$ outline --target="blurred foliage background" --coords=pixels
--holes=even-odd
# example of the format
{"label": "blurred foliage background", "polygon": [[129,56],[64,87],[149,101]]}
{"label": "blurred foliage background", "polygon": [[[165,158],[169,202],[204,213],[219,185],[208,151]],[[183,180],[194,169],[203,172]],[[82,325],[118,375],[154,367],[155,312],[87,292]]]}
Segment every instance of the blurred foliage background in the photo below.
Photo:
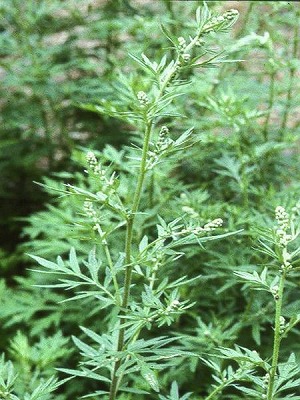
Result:
{"label": "blurred foliage background", "polygon": [[[165,24],[174,37],[188,36],[196,9],[202,1],[62,0],[10,0],[0,3],[0,111],[0,197],[0,272],[3,278],[0,293],[0,318],[4,324],[0,345],[21,366],[24,374],[35,371],[47,376],[62,358],[72,365],[77,361],[60,331],[66,336],[78,330],[77,325],[93,320],[93,314],[82,315],[80,304],[69,307],[56,303],[64,298],[63,294],[31,287],[36,278],[25,268],[33,266],[24,252],[52,258],[68,253],[72,244],[83,254],[91,248],[89,241],[82,241],[81,217],[74,199],[55,196],[55,189],[70,181],[84,187],[84,150],[93,148],[107,164],[112,163],[118,172],[127,166],[121,150],[135,140],[136,134],[132,126],[117,119],[85,109],[80,104],[114,100],[120,70],[129,75],[137,68],[127,54],[146,54],[151,59],[159,59],[169,45],[159,26]],[[253,249],[253,241],[257,236],[257,226],[269,225],[273,210],[279,203],[291,208],[299,199],[300,190],[299,177],[299,23],[300,7],[297,2],[277,1],[208,1],[209,8],[220,12],[230,8],[239,9],[240,18],[232,33],[224,36],[212,35],[211,42],[226,49],[227,60],[237,60],[211,69],[195,70],[189,78],[192,82],[184,99],[178,98],[175,106],[187,118],[166,121],[174,137],[185,129],[194,126],[197,143],[189,148],[181,161],[166,165],[167,180],[158,174],[150,205],[144,199],[144,204],[167,219],[193,212],[204,220],[215,217],[224,217],[228,230],[245,229],[242,236],[222,241],[217,247],[209,246],[199,259],[198,251],[192,248],[185,265],[181,265],[176,272],[179,276],[188,267],[191,275],[199,272],[204,276],[205,296],[200,296],[197,286],[187,294],[197,302],[197,308],[179,322],[186,335],[183,345],[193,351],[216,345],[228,345],[238,339],[240,344],[254,343],[267,350],[272,340],[263,334],[273,315],[262,299],[251,298],[233,281],[232,270],[265,262]],[[169,382],[175,378],[190,390],[197,390],[197,379],[192,384],[180,374],[181,368],[200,369],[206,383],[209,379],[202,366],[184,364],[164,378]],[[300,354],[299,344],[294,343],[300,332],[295,330],[286,348]],[[75,383],[69,390],[66,398],[85,390]],[[300,306],[295,293],[290,290],[291,309]],[[54,189],[43,190],[34,182],[44,182]],[[25,377],[19,389],[21,394],[26,381]],[[236,326],[242,312],[242,324]],[[51,348],[54,358],[46,354]],[[209,329],[209,337],[202,332]]]}

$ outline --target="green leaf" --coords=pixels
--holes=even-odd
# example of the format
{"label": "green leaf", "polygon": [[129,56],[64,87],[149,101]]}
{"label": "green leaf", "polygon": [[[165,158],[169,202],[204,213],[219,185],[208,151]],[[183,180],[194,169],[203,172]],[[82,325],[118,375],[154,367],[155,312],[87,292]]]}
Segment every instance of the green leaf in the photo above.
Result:
{"label": "green leaf", "polygon": [[98,351],[97,351],[93,348],[74,336],[72,336],[73,341],[77,347],[81,350],[84,356],[89,357],[97,356],[98,355]]}
{"label": "green leaf", "polygon": [[97,334],[93,331],[87,328],[80,326],[80,328],[83,332],[97,343],[101,345],[103,345],[103,338],[99,335]]}
{"label": "green leaf", "polygon": [[177,382],[173,381],[175,382],[172,382],[172,384],[170,394],[172,398],[173,400],[174,398],[174,400],[179,398],[179,394]]}
{"label": "green leaf", "polygon": [[28,254],[31,258],[38,262],[38,264],[44,267],[53,271],[59,271],[60,269],[56,263],[52,262],[38,256],[33,255],[29,254]]}
{"label": "green leaf", "polygon": [[253,323],[251,330],[252,330],[252,336],[257,345],[259,346],[261,345],[261,341],[260,326],[258,323]]}
{"label": "green leaf", "polygon": [[139,244],[139,252],[142,253],[143,253],[143,251],[147,248],[148,244],[148,238],[145,234],[144,236]]}
{"label": "green leaf", "polygon": [[61,368],[56,368],[57,371],[60,371],[73,376],[85,377],[108,383],[112,382],[107,377],[97,374],[94,372],[87,369],[80,370]]}
{"label": "green leaf", "polygon": [[238,276],[239,277],[241,282],[245,282],[249,284],[252,288],[256,290],[260,290],[269,291],[270,289],[270,285],[267,281],[267,276],[268,270],[266,266],[260,275],[255,271],[251,273],[246,272],[234,271],[234,275]]}
{"label": "green leaf", "polygon": [[119,390],[125,392],[136,394],[151,394],[148,391],[135,388],[120,387]]}
{"label": "green leaf", "polygon": [[72,247],[70,251],[69,258],[70,266],[72,270],[80,275],[81,273],[78,262],[76,254],[75,248]]}
{"label": "green leaf", "polygon": [[176,41],[175,37],[171,34],[163,24],[160,25],[162,31],[164,34],[175,47],[176,45],[175,41]]}
{"label": "green leaf", "polygon": [[86,398],[93,397],[93,399],[96,395],[96,397],[101,395],[105,395],[109,394],[109,391],[100,390],[95,392],[94,392],[90,394],[80,397],[82,398]]}
{"label": "green leaf", "polygon": [[145,380],[154,391],[158,392],[160,391],[158,381],[155,374],[151,369],[145,362],[140,359],[137,359],[137,364],[139,365],[141,374]]}

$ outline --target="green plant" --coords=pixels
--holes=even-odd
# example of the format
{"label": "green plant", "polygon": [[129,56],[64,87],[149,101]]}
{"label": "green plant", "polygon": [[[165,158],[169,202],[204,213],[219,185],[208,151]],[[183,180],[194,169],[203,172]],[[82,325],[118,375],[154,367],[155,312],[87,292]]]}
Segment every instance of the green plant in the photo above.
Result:
{"label": "green plant", "polygon": [[[84,101],[95,101],[99,98],[110,98],[112,78],[119,61],[123,58],[123,37],[135,35],[135,40],[127,40],[126,45],[128,50],[143,46],[143,37],[137,39],[142,25],[146,29],[151,29],[153,11],[148,14],[146,7],[142,22],[135,17],[137,10],[127,7],[125,2],[108,1],[101,3],[88,1],[83,4],[80,0],[51,1],[43,0],[38,2],[32,1],[11,0],[0,4],[0,67],[1,79],[0,92],[1,96],[0,163],[2,173],[0,185],[1,197],[1,254],[0,265],[9,270],[14,266],[16,274],[20,273],[25,262],[21,254],[14,250],[20,241],[21,224],[14,217],[26,217],[35,210],[43,208],[43,203],[48,199],[40,193],[35,193],[33,181],[40,181],[42,175],[64,170],[73,171],[69,158],[76,145],[87,145],[100,149],[108,141],[116,146],[126,142],[126,136],[122,134],[123,127],[117,120],[111,121],[104,116],[100,116],[78,108],[77,104]],[[9,256],[14,251],[14,257]]]}
{"label": "green plant", "polygon": [[[273,211],[280,203],[289,211],[288,226],[297,226],[297,202],[300,196],[299,175],[296,74],[297,62],[297,7],[287,2],[238,2],[241,16],[231,32],[236,39],[211,31],[193,52],[190,62],[183,63],[176,77],[167,88],[174,96],[153,123],[140,202],[132,227],[132,266],[125,264],[124,242],[140,165],[143,146],[144,113],[151,116],[159,90],[154,84],[171,59],[176,61],[180,48],[198,26],[191,17],[199,4],[195,2],[150,2],[145,3],[109,1],[100,5],[93,1],[76,12],[58,13],[57,20],[49,25],[51,31],[63,22],[75,24],[68,32],[74,38],[61,45],[61,52],[71,56],[73,66],[80,60],[102,68],[82,70],[79,81],[72,73],[58,91],[71,84],[69,109],[76,120],[84,123],[78,127],[68,118],[59,121],[65,131],[78,131],[78,137],[69,147],[63,162],[56,165],[58,172],[43,179],[46,203],[44,209],[23,219],[23,243],[15,253],[0,252],[8,278],[0,287],[1,348],[19,373],[7,396],[30,396],[42,382],[64,376],[65,372],[53,370],[59,365],[74,377],[50,393],[37,395],[66,400],[88,394],[93,398],[108,398],[116,357],[122,362],[116,375],[121,382],[118,400],[173,398],[236,400],[272,396],[274,400],[299,397],[297,361],[300,355],[298,313],[299,309],[298,238],[287,244],[289,253],[294,254],[293,267],[286,275],[279,326],[274,313],[278,303],[274,295],[280,279],[281,245],[277,227],[273,228]],[[191,68],[192,59],[200,52],[206,61],[223,50],[218,68]],[[20,256],[23,252],[34,254],[46,273],[36,272],[36,260],[22,257],[30,269],[15,277],[9,265],[16,263],[21,272]],[[132,282],[127,311],[119,307],[124,295],[124,278],[127,267],[132,267]],[[214,217],[222,217],[223,226],[220,236],[200,230]],[[228,3],[210,2],[211,13],[223,14]],[[48,351],[39,352],[41,342],[51,347],[58,357],[47,363]],[[125,330],[124,352],[116,352],[120,328]],[[278,362],[275,369],[279,341],[273,338],[280,327],[291,327],[280,338]],[[142,51],[148,55],[130,63],[125,53],[138,54]],[[164,58],[166,53],[169,57],[155,76],[154,71],[158,66],[151,60]],[[167,35],[173,43],[157,29],[158,17],[164,26],[169,25]],[[23,344],[18,352],[8,350],[13,343]],[[59,59],[50,57],[49,71]],[[287,110],[287,118],[284,129],[279,128]],[[274,59],[276,70],[269,70],[270,59]],[[240,61],[228,63],[223,54]],[[53,128],[60,119],[58,114],[52,120]],[[33,372],[31,381],[23,370]],[[72,336],[76,345],[65,339]],[[257,251],[258,242],[265,252]],[[61,341],[56,332],[64,332]],[[30,107],[31,96],[24,102]],[[119,74],[121,64],[126,74]],[[32,114],[22,112],[22,119]],[[22,167],[23,157],[16,157]],[[24,185],[35,196],[31,186]],[[66,52],[69,42],[72,52]],[[12,65],[16,58],[9,56]]]}
{"label": "green plant", "polygon": [[[101,347],[97,350],[77,338],[73,339],[85,359],[82,370],[61,369],[75,376],[87,376],[109,384],[109,399],[114,400],[119,391],[127,391],[140,394],[146,391],[128,386],[128,376],[139,369],[145,381],[154,391],[159,392],[159,383],[154,371],[162,369],[172,364],[172,358],[190,355],[175,347],[166,348],[176,339],[162,336],[140,340],[140,335],[145,328],[149,331],[153,324],[159,326],[169,325],[185,310],[193,305],[187,300],[179,301],[179,288],[199,278],[181,277],[174,281],[158,278],[158,271],[185,254],[174,250],[188,244],[201,243],[215,237],[206,235],[222,225],[223,221],[219,218],[200,226],[192,222],[187,223],[180,217],[167,224],[160,216],[157,228],[157,237],[151,240],[146,234],[138,241],[137,233],[142,232],[142,227],[137,225],[137,219],[140,212],[140,205],[145,186],[145,176],[161,163],[162,158],[187,146],[191,138],[191,128],[173,141],[169,136],[169,129],[162,125],[157,135],[156,130],[164,118],[177,117],[171,106],[175,98],[182,94],[182,88],[187,82],[186,76],[192,68],[212,66],[221,61],[218,53],[207,57],[208,51],[205,46],[205,36],[211,32],[227,31],[236,20],[238,12],[232,9],[219,16],[213,16],[206,6],[197,9],[196,18],[196,34],[188,42],[183,37],[175,38],[163,28],[164,32],[172,43],[176,58],[168,62],[165,54],[159,63],[151,62],[144,53],[141,59],[131,56],[142,68],[145,74],[143,82],[139,82],[133,77],[127,81],[124,75],[120,82],[123,98],[122,107],[128,103],[127,110],[110,103],[104,102],[100,105],[82,105],[87,109],[107,114],[137,125],[139,132],[144,132],[142,138],[136,141],[142,145],[134,149],[136,166],[138,170],[135,189],[130,203],[125,203],[118,188],[122,183],[122,175],[118,178],[98,162],[94,152],[87,152],[88,171],[99,189],[96,193],[68,184],[66,194],[74,193],[84,198],[84,212],[93,222],[93,228],[99,235],[107,266],[104,270],[104,281],[100,280],[101,262],[97,258],[94,251],[90,252],[89,260],[85,264],[87,272],[81,269],[74,249],[71,249],[68,266],[60,258],[54,263],[36,256],[31,256],[48,271],[64,276],[58,284],[53,283],[49,287],[62,287],[68,289],[87,286],[88,290],[81,290],[72,299],[91,297],[102,301],[101,309],[111,308],[110,336],[104,333],[100,335],[89,329],[82,328],[83,332]],[[114,260],[109,243],[111,233],[125,226],[124,251]],[[108,230],[104,228],[100,211],[114,214],[117,223],[111,225]],[[139,274],[137,285],[132,285],[133,274]],[[201,51],[199,56],[195,51],[198,45]],[[107,391],[96,391],[99,396]],[[158,136],[152,143],[154,133]],[[110,375],[104,374],[105,370],[109,371]],[[226,233],[218,237],[227,237]]]}
{"label": "green plant", "polygon": [[[50,400],[54,398],[52,393],[69,379],[66,379],[59,382],[49,367],[55,365],[55,362],[65,356],[67,352],[64,348],[67,341],[58,331],[53,337],[43,338],[34,346],[30,346],[27,338],[19,331],[11,341],[9,349],[10,356],[14,359],[14,364],[10,361],[5,361],[3,354],[0,361],[0,395],[2,399],[20,400],[18,399],[35,400],[41,398]],[[49,374],[45,372],[49,368]],[[54,397],[59,399],[59,396]]]}
{"label": "green plant", "polygon": [[[277,224],[274,229],[265,230],[261,230],[260,247],[260,251],[273,259],[269,266],[274,270],[270,272],[266,266],[261,274],[244,272],[237,272],[235,273],[242,281],[246,282],[246,286],[255,290],[266,291],[273,295],[275,305],[274,328],[273,350],[270,363],[264,361],[259,357],[254,361],[255,356],[252,361],[252,367],[259,366],[264,370],[266,374],[264,378],[254,379],[252,381],[256,387],[256,391],[239,385],[239,389],[252,397],[260,396],[262,398],[269,400],[281,398],[282,392],[298,386],[299,380],[294,378],[299,373],[299,369],[295,360],[294,354],[291,354],[285,363],[279,363],[279,359],[280,347],[282,339],[286,338],[288,333],[300,320],[300,315],[295,312],[288,322],[284,316],[284,297],[287,277],[297,273],[298,263],[299,246],[297,242],[300,233],[299,226],[299,205],[292,208],[294,213],[290,216],[286,211],[284,207],[278,206],[276,209],[276,220]],[[238,354],[235,356],[227,351],[224,353],[239,362]],[[293,394],[285,396],[296,399],[300,397]],[[292,242],[296,242],[293,251],[290,250]],[[294,268],[291,264],[295,261]]]}

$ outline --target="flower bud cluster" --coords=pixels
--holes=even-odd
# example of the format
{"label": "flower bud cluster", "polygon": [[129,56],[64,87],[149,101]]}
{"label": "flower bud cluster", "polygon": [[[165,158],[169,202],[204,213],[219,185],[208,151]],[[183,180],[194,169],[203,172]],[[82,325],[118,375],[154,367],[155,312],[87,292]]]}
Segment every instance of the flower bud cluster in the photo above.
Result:
{"label": "flower bud cluster", "polygon": [[222,226],[223,222],[224,221],[220,218],[218,218],[204,225],[203,229],[206,231],[211,231],[221,226]]}
{"label": "flower bud cluster", "polygon": [[186,51],[187,45],[186,40],[182,37],[178,37],[178,44],[177,48],[179,53],[179,56],[175,64],[175,69],[171,79],[173,79],[176,77],[180,70],[183,64],[187,63],[191,58],[191,55]]}
{"label": "flower bud cluster", "polygon": [[186,41],[183,37],[178,37],[178,48],[179,52],[183,53],[186,47],[187,46]]}
{"label": "flower bud cluster", "polygon": [[223,15],[224,19],[227,20],[232,20],[236,18],[239,14],[238,10],[234,9],[229,9],[231,10],[227,10]]}
{"label": "flower bud cluster", "polygon": [[102,239],[105,235],[105,234],[102,229],[100,223],[100,219],[97,214],[97,213],[94,208],[92,201],[91,201],[88,199],[86,199],[83,206],[85,214],[90,218],[91,218],[94,224],[93,226],[93,230],[98,231],[99,234]]}
{"label": "flower bud cluster", "polygon": [[290,262],[286,262],[280,266],[280,271],[281,273],[288,272],[293,268],[291,263]]}
{"label": "flower bud cluster", "polygon": [[288,228],[289,224],[289,215],[286,211],[284,207],[280,206],[277,206],[275,210],[275,217],[277,221],[278,225],[280,225],[281,228],[285,230]]}
{"label": "flower bud cluster", "polygon": [[282,316],[280,316],[280,328],[279,330],[281,335],[283,335],[284,334],[287,327],[286,321],[284,317]]}
{"label": "flower bud cluster", "polygon": [[181,57],[183,61],[183,62],[187,63],[191,58],[191,55],[188,53],[183,53],[181,56]]}
{"label": "flower bud cluster", "polygon": [[185,52],[185,50],[187,46],[186,40],[182,37],[178,37],[178,41],[177,50],[179,54],[177,59],[175,63],[174,62],[173,72],[172,72],[168,82],[167,86],[170,86],[172,81],[177,78],[179,74],[183,64],[184,64],[190,60],[191,56],[189,53]]}
{"label": "flower bud cluster", "polygon": [[204,25],[202,33],[208,33],[214,31],[222,25],[229,22],[229,23],[235,19],[239,14],[238,10],[233,9],[226,11],[223,15],[216,17],[212,17],[207,24]]}
{"label": "flower bud cluster", "polygon": [[147,169],[149,170],[153,168],[159,161],[162,157],[173,145],[174,141],[170,138],[168,136],[169,131],[167,127],[163,125],[159,133],[158,139],[153,150],[148,152],[149,157],[147,165]]}
{"label": "flower bud cluster", "polygon": [[177,72],[179,71],[182,65],[182,63],[185,63],[189,61],[191,57],[191,55],[186,51],[185,50],[187,46],[186,41],[183,37],[179,37],[178,40],[178,51],[180,55],[179,60],[177,60],[176,66],[175,68]]}
{"label": "flower bud cluster", "polygon": [[89,169],[100,179],[101,185],[101,191],[104,193],[109,194],[106,192],[113,193],[115,190],[116,178],[114,172],[109,179],[106,175],[106,172],[98,161],[94,153],[90,151],[86,154],[86,158]]}
{"label": "flower bud cluster", "polygon": [[271,290],[271,292],[273,295],[275,300],[278,300],[279,298],[279,286],[277,285],[273,285],[275,286],[272,286],[270,290]]}
{"label": "flower bud cluster", "polygon": [[[163,262],[163,254],[162,252],[158,252],[156,255],[156,256],[151,257],[150,262],[151,260],[152,266],[152,271],[154,272],[156,271],[162,266]],[[151,280],[152,280],[152,278],[148,279]]]}
{"label": "flower bud cluster", "polygon": [[275,217],[277,221],[278,227],[276,230],[276,235],[279,239],[279,243],[282,247],[286,247],[288,243],[292,240],[292,236],[291,235],[287,233],[287,231],[290,225],[290,218],[284,207],[280,206],[277,206],[275,210]]}
{"label": "flower bud cluster", "polygon": [[180,306],[180,302],[176,299],[174,299],[166,308],[163,312],[164,315],[167,315],[178,308]]}
{"label": "flower bud cluster", "polygon": [[292,269],[292,265],[291,262],[292,258],[291,254],[287,251],[286,247],[284,247],[282,253],[282,262],[283,262],[280,268],[280,271],[281,273],[288,272]]}
{"label": "flower bud cluster", "polygon": [[95,152],[89,151],[86,155],[86,160],[89,167],[95,174],[99,174],[99,164],[97,159],[94,153]]}
{"label": "flower bud cluster", "polygon": [[270,377],[269,373],[266,373],[263,378],[263,382],[265,386],[268,386],[269,381]]}
{"label": "flower bud cluster", "polygon": [[103,180],[105,179],[105,172],[102,168],[97,159],[95,155],[92,151],[89,151],[86,155],[86,159],[88,166],[92,172],[96,175],[99,175],[100,179]]}
{"label": "flower bud cluster", "polygon": [[187,227],[181,230],[180,233],[181,234],[193,234],[198,235],[202,233],[209,232],[210,232],[223,225],[223,220],[220,218],[218,218],[206,224],[202,227]]}
{"label": "flower bud cluster", "polygon": [[94,208],[92,201],[91,201],[88,199],[86,199],[83,206],[85,214],[92,219],[95,224],[99,222],[99,217],[98,219],[97,213]]}
{"label": "flower bud cluster", "polygon": [[149,103],[149,100],[147,94],[143,91],[139,91],[137,94],[137,98],[141,106],[144,107]]}
{"label": "flower bud cluster", "polygon": [[169,130],[166,126],[162,126],[160,132],[159,131],[159,136],[156,145],[157,152],[163,150],[167,148],[170,142],[174,143],[173,142],[168,136],[169,132]]}

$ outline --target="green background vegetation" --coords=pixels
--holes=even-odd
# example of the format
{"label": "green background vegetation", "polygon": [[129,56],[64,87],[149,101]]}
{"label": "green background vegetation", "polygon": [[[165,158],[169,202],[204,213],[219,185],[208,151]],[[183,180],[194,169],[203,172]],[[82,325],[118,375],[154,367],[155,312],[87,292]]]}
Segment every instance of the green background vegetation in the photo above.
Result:
{"label": "green background vegetation", "polygon": [[[135,184],[132,161],[126,157],[128,145],[141,143],[134,126],[110,115],[95,112],[95,105],[104,101],[108,110],[119,102],[122,107],[131,106],[120,83],[120,71],[125,74],[136,92],[143,90],[139,78],[145,72],[127,55],[144,53],[152,60],[160,60],[170,43],[159,27],[165,25],[174,38],[190,36],[197,7],[202,1],[102,1],[10,0],[0,2],[0,98],[1,119],[0,128],[0,225],[0,318],[1,324],[0,349],[19,373],[13,393],[23,399],[39,385],[41,378],[46,380],[54,376],[66,377],[53,368],[76,368],[79,358],[69,337],[83,335],[78,326],[87,326],[100,333],[110,324],[105,312],[89,298],[70,303],[61,301],[69,296],[65,291],[39,288],[32,285],[49,283],[49,278],[31,271],[37,264],[25,254],[29,253],[54,261],[58,255],[67,257],[72,246],[76,248],[78,259],[82,260],[99,241],[81,210],[82,201],[76,197],[58,195],[67,182],[90,191],[94,185],[86,179],[85,152],[93,150],[103,164],[124,177],[119,190],[129,205],[132,194],[126,191]],[[207,4],[213,12],[221,13],[230,8],[238,8],[241,16],[229,34],[211,34],[208,40],[211,46],[225,51],[226,59],[238,61],[220,64],[217,68],[195,69],[186,73],[191,84],[184,88],[185,95],[175,99],[172,110],[181,114],[181,118],[164,117],[174,141],[186,129],[193,127],[193,145],[161,165],[149,181],[140,205],[147,215],[138,215],[140,229],[135,232],[137,239],[153,235],[158,214],[168,222],[184,215],[204,223],[215,218],[224,219],[223,233],[244,229],[242,233],[206,243],[204,250],[196,246],[188,246],[185,257],[163,272],[175,280],[186,274],[190,279],[200,274],[202,279],[180,289],[181,299],[196,303],[171,325],[152,331],[151,335],[171,335],[179,331],[181,348],[204,357],[219,347],[232,347],[235,343],[258,351],[261,357],[270,357],[273,341],[274,300],[264,292],[251,292],[238,279],[232,271],[261,271],[265,265],[273,265],[269,257],[256,251],[257,243],[263,229],[272,227],[274,210],[278,204],[292,210],[300,199],[299,166],[300,129],[299,118],[299,23],[300,7],[297,2],[275,1],[214,1]],[[211,371],[202,360],[185,358],[159,374],[162,396],[169,394],[172,382],[177,381],[181,393],[194,392],[193,399],[206,399],[212,383]],[[72,399],[102,389],[102,383],[76,377],[59,388],[57,394],[44,394],[42,399]],[[292,284],[288,285],[284,315],[289,319],[300,309],[299,290],[299,273],[295,272]],[[299,331],[297,325],[283,342],[281,356],[286,360],[292,351],[300,360]],[[122,232],[114,235],[114,258],[123,249]],[[127,394],[119,399],[158,399],[157,394]],[[241,398],[232,387],[215,399]],[[145,390],[143,379],[133,376],[132,385]],[[176,388],[173,383],[172,399],[176,400]],[[297,386],[292,392],[300,396]],[[8,393],[1,398],[13,399]],[[38,186],[35,182],[43,182],[46,186]]]}

